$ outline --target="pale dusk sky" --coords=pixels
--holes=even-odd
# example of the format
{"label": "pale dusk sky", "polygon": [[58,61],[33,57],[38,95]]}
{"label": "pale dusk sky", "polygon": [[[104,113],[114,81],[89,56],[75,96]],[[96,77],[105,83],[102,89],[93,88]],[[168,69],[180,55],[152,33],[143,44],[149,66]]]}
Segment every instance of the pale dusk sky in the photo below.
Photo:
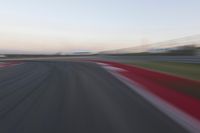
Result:
{"label": "pale dusk sky", "polygon": [[14,50],[38,52],[44,53],[78,51],[97,51],[129,47],[162,41],[187,36],[198,34],[200,33],[200,0],[0,0],[0,50]]}

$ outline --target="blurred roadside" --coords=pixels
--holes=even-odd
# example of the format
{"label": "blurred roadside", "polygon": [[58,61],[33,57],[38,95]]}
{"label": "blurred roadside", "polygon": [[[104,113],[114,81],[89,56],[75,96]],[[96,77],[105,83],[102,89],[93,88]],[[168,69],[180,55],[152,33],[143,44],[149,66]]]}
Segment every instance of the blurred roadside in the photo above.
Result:
{"label": "blurred roadside", "polygon": [[25,61],[32,60],[83,60],[92,59],[108,61],[113,61],[132,65],[140,67],[170,74],[177,76],[194,80],[200,80],[200,35],[195,35],[193,36],[185,37],[158,43],[148,44],[137,46],[131,48],[127,48],[107,51],[103,51],[98,53],[82,52],[68,53],[57,53],[49,55],[41,54],[35,54],[37,55],[29,54],[16,54],[12,53],[2,54],[0,52],[0,61],[13,60],[27,60]]}
{"label": "blurred roadside", "polygon": [[163,72],[174,75],[195,80],[200,80],[200,47],[197,46],[199,45],[180,45],[182,46],[168,47],[155,49],[157,48],[155,48],[148,51],[135,53],[122,53],[126,51],[123,50],[113,51],[109,54],[104,53],[103,58],[107,59],[109,61],[115,61],[127,64],[133,65],[138,67],[142,67],[147,69],[151,69],[151,70]]}

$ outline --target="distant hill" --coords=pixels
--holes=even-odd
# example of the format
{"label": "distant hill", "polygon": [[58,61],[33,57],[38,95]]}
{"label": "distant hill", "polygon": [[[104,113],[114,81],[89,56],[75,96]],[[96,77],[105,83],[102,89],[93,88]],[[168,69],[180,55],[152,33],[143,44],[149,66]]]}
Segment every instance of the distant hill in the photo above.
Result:
{"label": "distant hill", "polygon": [[162,49],[170,49],[174,47],[179,47],[184,46],[191,45],[195,46],[200,47],[200,35],[196,35],[192,36],[184,37],[180,38],[171,40],[155,43],[143,45],[132,47],[120,49],[114,50],[104,51],[100,53],[103,54],[121,54],[132,53],[136,53],[147,52],[154,51]]}

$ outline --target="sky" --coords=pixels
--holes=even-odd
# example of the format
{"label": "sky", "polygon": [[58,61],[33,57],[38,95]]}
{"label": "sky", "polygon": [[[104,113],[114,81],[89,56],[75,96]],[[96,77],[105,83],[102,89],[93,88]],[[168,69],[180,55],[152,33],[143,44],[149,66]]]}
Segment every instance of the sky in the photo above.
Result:
{"label": "sky", "polygon": [[38,53],[51,53],[77,51],[98,51],[122,48],[130,47],[168,40],[185,36],[195,35],[200,33],[200,0],[0,0],[0,50],[26,51]]}

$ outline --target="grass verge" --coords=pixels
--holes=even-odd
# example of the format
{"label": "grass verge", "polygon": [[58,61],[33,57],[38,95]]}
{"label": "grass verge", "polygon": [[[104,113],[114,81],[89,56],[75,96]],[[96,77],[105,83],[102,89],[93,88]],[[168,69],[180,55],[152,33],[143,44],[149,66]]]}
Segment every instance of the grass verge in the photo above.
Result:
{"label": "grass verge", "polygon": [[200,80],[200,64],[191,64],[185,63],[169,62],[128,62],[125,64],[135,65],[137,66],[146,68],[154,70],[168,73],[174,75],[180,76],[186,78],[187,78],[195,80]]}

